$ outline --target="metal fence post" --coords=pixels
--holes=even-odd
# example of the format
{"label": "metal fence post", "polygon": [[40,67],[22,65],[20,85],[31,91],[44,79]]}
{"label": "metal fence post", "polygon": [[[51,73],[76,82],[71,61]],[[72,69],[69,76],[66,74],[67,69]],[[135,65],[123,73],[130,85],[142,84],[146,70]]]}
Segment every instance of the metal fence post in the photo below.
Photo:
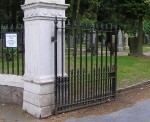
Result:
{"label": "metal fence post", "polygon": [[55,90],[55,115],[59,114],[57,112],[57,107],[58,109],[57,104],[57,26],[58,22],[57,17],[56,15],[54,22],[54,64],[55,62],[54,66],[55,80],[54,82],[55,86],[54,84]]}

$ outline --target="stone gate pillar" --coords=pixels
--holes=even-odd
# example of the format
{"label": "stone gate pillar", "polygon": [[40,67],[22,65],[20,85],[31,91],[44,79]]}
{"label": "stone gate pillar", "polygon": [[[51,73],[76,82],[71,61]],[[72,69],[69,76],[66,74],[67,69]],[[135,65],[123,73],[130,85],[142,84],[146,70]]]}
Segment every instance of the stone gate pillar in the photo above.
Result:
{"label": "stone gate pillar", "polygon": [[[54,36],[54,19],[56,15],[59,18],[65,18],[65,10],[67,9],[68,5],[65,4],[65,0],[25,0],[25,4],[21,6],[24,12],[24,16],[25,38],[25,64],[24,85],[23,106],[23,110],[24,110],[33,115],[39,118],[47,117],[48,116],[52,114],[54,110],[54,42],[51,41],[51,37]],[[60,38],[58,36],[58,42]],[[61,49],[61,45],[57,45],[60,46]]]}

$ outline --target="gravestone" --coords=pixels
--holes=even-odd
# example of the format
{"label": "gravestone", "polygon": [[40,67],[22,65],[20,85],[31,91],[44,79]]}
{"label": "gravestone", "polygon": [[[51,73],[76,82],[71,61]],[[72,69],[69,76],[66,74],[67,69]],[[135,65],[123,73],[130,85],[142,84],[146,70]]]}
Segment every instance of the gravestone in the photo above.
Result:
{"label": "gravestone", "polygon": [[118,35],[118,47],[117,48],[118,52],[122,52],[123,50],[123,44],[122,39],[123,41],[122,37],[123,39],[121,30],[119,30]]}
{"label": "gravestone", "polygon": [[85,43],[86,39],[86,33],[84,33],[83,36],[83,40]]}
{"label": "gravestone", "polygon": [[112,35],[112,44],[115,44],[115,35]]}
{"label": "gravestone", "polygon": [[90,48],[95,44],[96,40],[96,32],[94,31],[93,33],[89,33],[88,36],[87,41],[88,39],[89,45],[88,47]]}
{"label": "gravestone", "polygon": [[96,36],[96,32],[94,30],[93,35],[93,40],[92,38],[93,44],[92,42],[93,46],[93,55],[96,55],[97,51],[96,50],[96,43],[97,39]]}
{"label": "gravestone", "polygon": [[67,40],[70,41],[70,48],[74,48],[74,36],[70,36],[70,39]]}
{"label": "gravestone", "polygon": [[[90,47],[89,49],[90,45],[90,34],[85,32],[83,35],[83,41],[85,44],[85,51],[86,51],[90,51]],[[87,45],[87,50],[86,49],[86,43]]]}
{"label": "gravestone", "polygon": [[90,51],[91,49],[91,34],[89,32],[87,35],[87,46],[88,50],[86,51]]}
{"label": "gravestone", "polygon": [[96,40],[96,32],[94,30],[93,35],[93,44],[95,44]]}
{"label": "gravestone", "polygon": [[101,44],[104,46],[105,46],[106,40],[105,36],[102,40]]}
{"label": "gravestone", "polygon": [[111,45],[112,49],[110,50],[110,54],[113,55],[115,51],[115,35],[112,35],[112,47]]}
{"label": "gravestone", "polygon": [[146,34],[144,37],[144,44],[148,44],[148,36]]}
{"label": "gravestone", "polygon": [[106,41],[106,39],[104,35],[99,35],[98,38],[99,42],[104,46]]}
{"label": "gravestone", "polygon": [[129,45],[130,51],[128,55],[132,55],[136,53],[137,49],[137,42],[136,44],[137,40],[137,37],[131,37],[133,38],[129,38]]}
{"label": "gravestone", "polygon": [[124,50],[125,50],[129,49],[128,42],[128,35],[129,34],[125,33],[125,37],[124,46]]}
{"label": "gravestone", "polygon": [[[95,55],[96,50],[95,52],[96,47],[95,49],[96,37],[96,32],[94,30],[93,33],[88,33],[87,38],[87,50],[85,51],[90,52],[91,52],[91,49],[93,51],[93,55]],[[86,35],[85,33],[84,39],[86,40]]]}
{"label": "gravestone", "polygon": [[135,37],[138,37],[138,33],[137,34],[136,32]]}
{"label": "gravestone", "polygon": [[0,39],[0,59],[2,56],[2,39]]}
{"label": "gravestone", "polygon": [[125,43],[125,34],[123,30],[122,33],[122,37],[123,47]]}

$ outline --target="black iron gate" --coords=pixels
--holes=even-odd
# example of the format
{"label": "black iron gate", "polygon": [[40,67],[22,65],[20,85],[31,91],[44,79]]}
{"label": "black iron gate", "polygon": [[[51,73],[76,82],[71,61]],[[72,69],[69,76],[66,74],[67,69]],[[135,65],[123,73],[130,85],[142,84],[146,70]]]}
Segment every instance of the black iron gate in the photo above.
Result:
{"label": "black iron gate", "polygon": [[[93,24],[89,25],[84,23],[79,26],[76,25],[70,26],[69,22],[65,27],[65,21],[56,18],[55,19],[55,28],[54,37],[51,39],[54,41],[54,45],[55,67],[54,65],[55,73],[55,114],[65,112],[76,109],[93,105],[102,103],[114,99],[116,92],[116,88],[117,66],[117,28],[112,26],[111,24]],[[59,54],[61,51],[61,57]],[[60,52],[58,53],[58,49]]]}

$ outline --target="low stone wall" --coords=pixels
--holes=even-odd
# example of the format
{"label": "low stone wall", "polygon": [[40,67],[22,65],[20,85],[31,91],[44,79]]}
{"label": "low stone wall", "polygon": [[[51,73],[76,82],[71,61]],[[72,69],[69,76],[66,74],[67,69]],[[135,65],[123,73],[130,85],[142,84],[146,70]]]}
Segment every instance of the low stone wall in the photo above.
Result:
{"label": "low stone wall", "polygon": [[22,105],[23,101],[23,83],[22,76],[10,75],[1,75],[0,73],[0,103],[2,104],[13,103],[17,104]]}

